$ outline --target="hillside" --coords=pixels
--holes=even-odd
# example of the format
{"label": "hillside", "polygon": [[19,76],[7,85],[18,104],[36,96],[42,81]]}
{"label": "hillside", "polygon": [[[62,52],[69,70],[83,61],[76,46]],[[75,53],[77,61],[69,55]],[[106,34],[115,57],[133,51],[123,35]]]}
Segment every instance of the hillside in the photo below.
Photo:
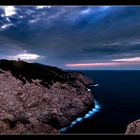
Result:
{"label": "hillside", "polygon": [[15,133],[43,133],[47,134],[54,133],[58,133],[58,130],[68,125],[77,117],[82,115],[93,106],[93,95],[87,90],[86,86],[94,82],[81,73],[75,72],[67,72],[56,67],[48,66],[36,63],[28,63],[24,61],[0,60],[0,134]]}

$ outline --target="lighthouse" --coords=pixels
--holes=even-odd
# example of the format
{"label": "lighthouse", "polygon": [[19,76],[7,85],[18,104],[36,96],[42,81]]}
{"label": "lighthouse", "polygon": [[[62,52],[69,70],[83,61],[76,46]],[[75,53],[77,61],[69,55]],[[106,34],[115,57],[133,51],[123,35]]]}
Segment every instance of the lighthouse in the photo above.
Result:
{"label": "lighthouse", "polygon": [[18,58],[18,63],[20,60],[20,58]]}

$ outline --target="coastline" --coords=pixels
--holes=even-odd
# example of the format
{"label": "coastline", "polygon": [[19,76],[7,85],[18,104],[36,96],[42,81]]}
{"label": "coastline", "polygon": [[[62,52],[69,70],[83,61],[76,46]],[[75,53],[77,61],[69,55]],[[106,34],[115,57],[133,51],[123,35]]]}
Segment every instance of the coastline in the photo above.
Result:
{"label": "coastline", "polygon": [[67,134],[65,133],[69,128],[73,128],[72,127],[86,119],[93,117],[94,114],[98,112],[99,112],[99,111],[101,108],[100,104],[97,102],[99,101],[93,100],[94,106],[93,106],[90,108],[80,116],[75,119],[75,120],[71,122],[71,124],[67,126],[60,129],[59,130],[58,132],[61,134]]}
{"label": "coastline", "polygon": [[[67,134],[65,132],[69,129],[73,127],[77,124],[81,122],[86,119],[93,117],[94,114],[98,112],[99,112],[99,111],[101,108],[100,104],[94,99],[93,100],[92,105],[84,112],[80,115],[75,118],[68,126],[61,128],[60,128],[58,132],[61,134]],[[93,93],[91,89],[90,90],[90,86],[94,86],[94,84],[92,83],[90,84],[88,84],[87,87],[87,91],[91,92],[89,93],[93,95]]]}
{"label": "coastline", "polygon": [[[58,133],[59,129],[68,125],[76,119],[76,118],[85,114],[92,108],[94,107],[94,101],[93,103],[94,98],[93,93],[87,90],[87,86],[94,82],[84,74],[77,72],[66,72],[56,67],[41,65],[40,64],[28,63],[24,61],[20,61],[0,60],[0,69],[1,75],[0,73],[1,84],[0,82],[1,90],[0,95],[1,106],[0,123],[3,127],[0,129],[0,133],[8,134],[19,133],[43,133],[47,134]],[[78,119],[78,121],[82,119]],[[33,126],[33,128],[29,128]],[[5,110],[2,109],[5,108]]]}

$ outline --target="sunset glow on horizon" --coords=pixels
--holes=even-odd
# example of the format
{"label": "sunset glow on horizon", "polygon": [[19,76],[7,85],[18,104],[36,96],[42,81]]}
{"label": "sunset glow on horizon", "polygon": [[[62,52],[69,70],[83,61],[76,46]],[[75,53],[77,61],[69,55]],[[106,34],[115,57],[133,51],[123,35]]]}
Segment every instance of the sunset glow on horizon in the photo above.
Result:
{"label": "sunset glow on horizon", "polygon": [[71,64],[67,64],[64,66],[71,67],[96,67],[109,66],[119,65],[121,63],[113,62],[105,62],[103,63],[81,63]]}
{"label": "sunset glow on horizon", "polygon": [[117,59],[113,59],[113,60],[109,62],[105,62],[95,63],[97,62],[93,63],[79,63],[67,64],[64,66],[69,67],[99,67],[114,66],[122,65],[133,64],[140,63],[140,57],[135,57],[131,58],[127,58]]}

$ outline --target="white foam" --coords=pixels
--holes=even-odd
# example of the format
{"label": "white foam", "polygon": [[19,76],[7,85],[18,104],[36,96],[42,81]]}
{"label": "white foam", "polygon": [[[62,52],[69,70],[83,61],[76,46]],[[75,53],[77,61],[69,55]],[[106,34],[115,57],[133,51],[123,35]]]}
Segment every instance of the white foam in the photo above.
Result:
{"label": "white foam", "polygon": [[88,88],[86,89],[90,92],[92,90]]}
{"label": "white foam", "polygon": [[94,84],[96,85],[92,85],[96,87],[97,86],[99,86],[99,84]]}
{"label": "white foam", "polygon": [[91,118],[93,115],[99,111],[101,107],[100,107],[99,103],[95,100],[94,101],[95,105],[94,108],[93,108],[86,114],[82,117],[79,117],[68,126],[64,128],[62,128],[58,131],[61,133],[62,133],[69,129],[70,128],[71,128],[78,123],[83,121],[85,119]]}

